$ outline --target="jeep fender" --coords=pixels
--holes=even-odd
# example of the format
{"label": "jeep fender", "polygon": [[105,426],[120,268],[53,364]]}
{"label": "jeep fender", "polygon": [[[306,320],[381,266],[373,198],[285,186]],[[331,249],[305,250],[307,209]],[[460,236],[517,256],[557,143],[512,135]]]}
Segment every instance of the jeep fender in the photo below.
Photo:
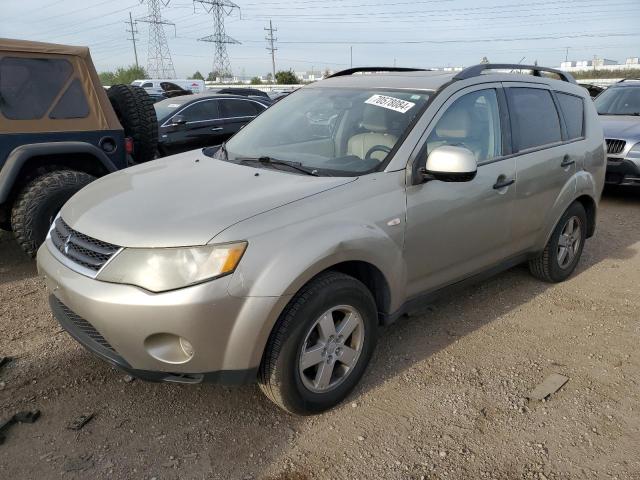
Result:
{"label": "jeep fender", "polygon": [[0,171],[0,204],[4,203],[8,198],[13,187],[18,179],[19,173],[30,158],[41,156],[86,153],[97,159],[108,172],[115,172],[117,168],[104,152],[95,146],[84,142],[46,142],[19,146],[10,153],[4,165]]}

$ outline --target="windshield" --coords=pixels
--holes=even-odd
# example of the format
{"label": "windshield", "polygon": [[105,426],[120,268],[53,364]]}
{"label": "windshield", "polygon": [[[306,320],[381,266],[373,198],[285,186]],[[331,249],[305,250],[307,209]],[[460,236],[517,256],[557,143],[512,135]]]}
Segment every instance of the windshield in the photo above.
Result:
{"label": "windshield", "polygon": [[600,115],[640,115],[640,88],[632,87],[613,87],[604,91],[595,99],[595,103],[597,110]]}
{"label": "windshield", "polygon": [[301,88],[268,109],[237,133],[215,157],[239,162],[248,158],[269,158],[286,162],[293,162],[320,175],[351,176],[373,171],[382,164],[428,99],[430,92],[399,90],[375,90],[340,88]]}
{"label": "windshield", "polygon": [[170,98],[161,101],[154,104],[154,106],[158,120],[162,119],[171,114],[176,112],[185,102],[181,102],[174,98]]}

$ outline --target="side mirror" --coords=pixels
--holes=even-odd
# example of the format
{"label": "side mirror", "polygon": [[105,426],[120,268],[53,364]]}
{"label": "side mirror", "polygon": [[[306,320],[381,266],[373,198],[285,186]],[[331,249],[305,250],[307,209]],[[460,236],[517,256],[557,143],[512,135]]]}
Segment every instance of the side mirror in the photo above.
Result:
{"label": "side mirror", "polygon": [[477,172],[477,163],[474,155],[468,148],[453,146],[442,146],[433,150],[428,156],[425,167],[422,173],[428,179],[435,179],[448,182],[465,182],[473,180]]}
{"label": "side mirror", "polygon": [[186,118],[182,115],[178,115],[180,114],[176,115],[171,119],[172,125],[176,126],[179,125],[185,125],[187,122]]}

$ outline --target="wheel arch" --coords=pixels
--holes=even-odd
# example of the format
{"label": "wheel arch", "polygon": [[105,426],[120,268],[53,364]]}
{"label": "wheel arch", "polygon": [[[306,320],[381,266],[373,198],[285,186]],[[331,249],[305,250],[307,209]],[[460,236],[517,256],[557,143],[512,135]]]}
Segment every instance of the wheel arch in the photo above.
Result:
{"label": "wheel arch", "polygon": [[0,171],[0,205],[10,203],[15,197],[19,191],[23,187],[31,180],[37,176],[48,171],[66,168],[84,172],[97,177],[103,176],[118,169],[113,162],[99,149],[95,146],[84,142],[50,142],[44,143],[19,146],[10,153],[5,164]]}
{"label": "wheel arch", "polygon": [[587,225],[586,238],[589,238],[593,236],[595,232],[596,220],[596,213],[597,209],[595,200],[590,196],[586,194],[580,196],[575,200],[580,203],[581,203],[585,210],[587,217]]}

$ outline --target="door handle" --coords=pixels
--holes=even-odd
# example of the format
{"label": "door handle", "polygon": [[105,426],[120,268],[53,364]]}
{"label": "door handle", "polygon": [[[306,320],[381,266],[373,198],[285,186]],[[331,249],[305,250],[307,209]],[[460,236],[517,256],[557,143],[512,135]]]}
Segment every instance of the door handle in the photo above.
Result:
{"label": "door handle", "polygon": [[575,160],[571,160],[569,156],[570,155],[565,155],[561,164],[561,167],[563,168],[573,165],[571,164],[575,164]]}
{"label": "door handle", "polygon": [[215,128],[211,128],[210,131],[218,131],[223,130],[223,127],[213,127]]}
{"label": "door handle", "polygon": [[502,189],[511,185],[515,183],[515,179],[513,179],[507,180],[505,176],[502,176],[498,177],[497,182],[493,185],[493,189],[498,190]]}

